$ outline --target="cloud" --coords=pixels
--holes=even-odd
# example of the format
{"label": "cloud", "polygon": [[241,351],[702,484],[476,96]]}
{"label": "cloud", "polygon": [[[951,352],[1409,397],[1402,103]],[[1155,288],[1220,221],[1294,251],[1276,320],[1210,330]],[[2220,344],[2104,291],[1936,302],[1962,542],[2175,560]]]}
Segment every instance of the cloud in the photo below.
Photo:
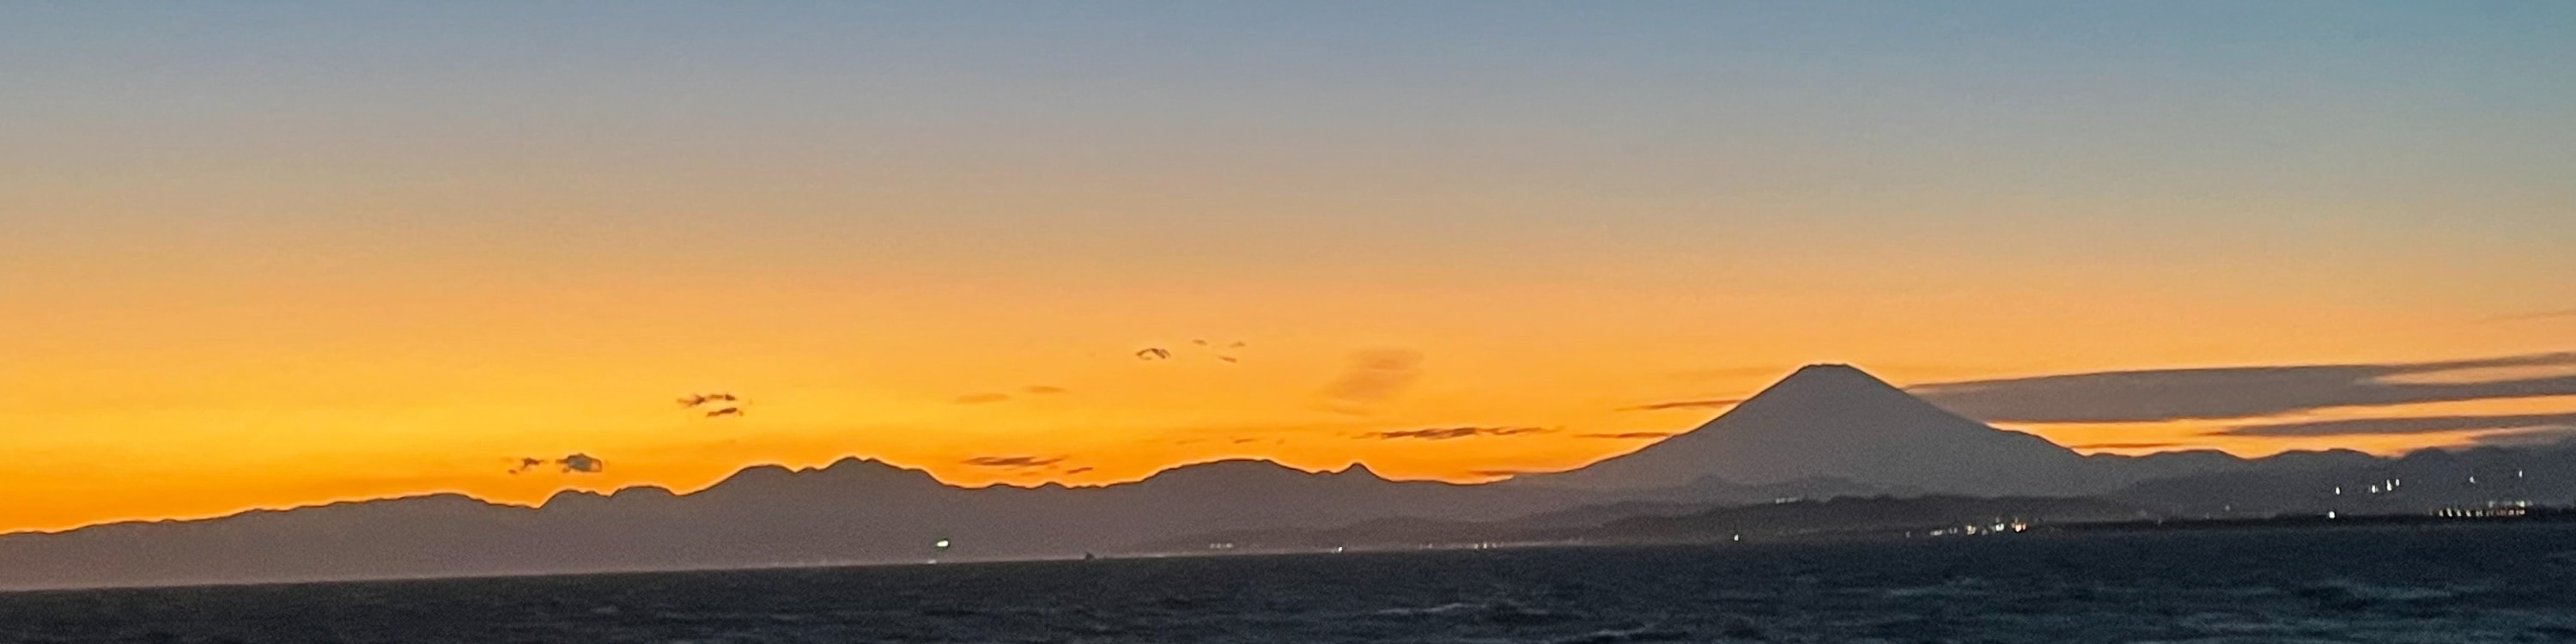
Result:
{"label": "cloud", "polygon": [[1365,414],[1369,406],[1395,397],[1411,387],[1422,375],[1420,352],[1401,349],[1372,349],[1355,353],[1344,371],[1325,387],[1323,395],[1327,400],[1326,409],[1347,413]]}
{"label": "cloud", "polygon": [[1407,439],[1430,440],[1447,440],[1481,436],[1505,436],[1546,432],[1550,430],[1534,427],[1448,427],[1374,432],[1363,436],[1371,438],[1391,440]]}
{"label": "cloud", "polygon": [[1726,380],[1765,377],[1777,377],[1795,370],[1795,366],[1765,365],[1697,369],[1669,373],[1672,378],[1687,380]]}
{"label": "cloud", "polygon": [[2495,316],[2483,319],[2481,323],[2500,323],[2565,318],[2576,318],[2576,309],[2558,310]]}
{"label": "cloud", "polygon": [[567,456],[557,461],[561,471],[567,473],[598,473],[604,471],[605,465],[604,461],[584,454],[576,453]]}
{"label": "cloud", "polygon": [[1079,474],[1092,471],[1096,468],[1089,466],[1082,467],[1073,468],[1062,471],[1065,474]]}
{"label": "cloud", "polygon": [[[1013,394],[1001,392],[978,392],[955,397],[951,402],[958,405],[976,405],[1006,402],[1014,399]],[[1052,386],[1034,385],[1020,388],[1021,393],[1033,396],[1059,395],[1069,393],[1068,389]]]}
{"label": "cloud", "polygon": [[2218,433],[2233,436],[2316,436],[2414,434],[2482,430],[2515,430],[2557,428],[2576,428],[2576,413],[2495,415],[2481,416],[2443,416],[2352,419],[2265,424],[2235,427]]}
{"label": "cloud", "polygon": [[1955,413],[1993,423],[2099,423],[2241,418],[2289,413],[2329,407],[2376,406],[2458,401],[2576,395],[2576,374],[2473,382],[2419,382],[2398,380],[2400,376],[2498,368],[2576,366],[2576,351],[2441,362],[2267,366],[2103,372],[1922,385],[1908,390]]}
{"label": "cloud", "polygon": [[1616,411],[1649,411],[1683,409],[1711,409],[1727,407],[1744,402],[1744,398],[1730,398],[1724,399],[1693,400],[1653,403],[1631,407],[1622,408]]}
{"label": "cloud", "polygon": [[1013,456],[977,456],[960,461],[967,465],[983,467],[1021,469],[1046,467],[1067,460],[1065,456],[1042,457],[1036,456],[1017,455]]}
{"label": "cloud", "polygon": [[606,464],[603,460],[581,453],[575,453],[559,458],[534,458],[524,457],[516,459],[517,465],[507,472],[514,475],[529,473],[548,466],[554,466],[560,473],[575,474],[593,474],[603,472]]}
{"label": "cloud", "polygon": [[2572,439],[2576,439],[2576,427],[2552,427],[2543,428],[2503,431],[2478,435],[2476,442],[2478,446],[2499,447],[2522,447],[2555,446],[2568,443]]}
{"label": "cloud", "polygon": [[2186,446],[2188,444],[2180,443],[2142,442],[2129,442],[2127,443],[2097,443],[2066,446],[2070,449],[2156,449]]}
{"label": "cloud", "polygon": [[1636,439],[1663,438],[1676,435],[1680,432],[1654,431],[1634,431],[1632,432],[1606,433],[1594,433],[1576,434],[1577,438],[1604,439]]}

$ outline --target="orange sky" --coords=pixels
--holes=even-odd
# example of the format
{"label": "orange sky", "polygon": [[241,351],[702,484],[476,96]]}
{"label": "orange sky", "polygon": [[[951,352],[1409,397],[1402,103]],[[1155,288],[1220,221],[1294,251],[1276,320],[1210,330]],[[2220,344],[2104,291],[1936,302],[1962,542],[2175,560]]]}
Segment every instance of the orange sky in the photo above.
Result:
{"label": "orange sky", "polygon": [[[701,16],[698,9],[421,8],[430,17],[298,10],[259,20],[208,20],[183,6],[106,13],[73,6],[0,8],[0,215],[0,532],[440,491],[527,504],[558,490],[653,484],[694,490],[749,464],[817,465],[854,454],[924,468],[955,484],[1128,481],[1173,464],[1248,455],[1315,469],[1361,461],[1389,476],[1470,480],[1505,471],[1566,469],[1648,443],[1589,435],[1686,430],[1718,410],[1624,411],[1651,402],[1745,396],[1804,362],[1851,362],[1899,384],[2159,367],[2435,360],[2569,350],[2576,303],[2576,130],[2562,19],[2413,15],[2140,17],[2013,13],[1976,39],[1946,39],[1894,5],[1822,19],[1791,8],[1696,8],[1675,16],[1497,14],[1488,22],[1405,8],[1360,20],[1315,7],[1262,16],[1176,12],[1057,28],[1046,15],[949,15],[950,8],[814,8]],[[2177,441],[2250,454],[2341,446],[2390,453],[2474,436],[2208,438],[2219,423],[2019,427],[2074,446]],[[1418,357],[1353,400],[1330,393],[1367,352]],[[2576,401],[2550,398],[2312,415],[2567,411]],[[701,419],[671,399],[718,388],[751,398],[745,418]],[[1371,438],[1370,433],[1459,426],[1532,427],[1543,431],[1442,441]],[[601,474],[507,473],[519,457],[605,459]],[[2410,29],[2398,44],[2338,36],[2345,29]],[[1038,469],[976,466],[968,458],[1060,459]],[[2122,24],[2123,39],[2062,38],[2092,24]],[[1229,364],[1189,341],[1246,342]],[[1170,362],[1131,357],[1149,345],[1174,350]]]}
{"label": "orange sky", "polygon": [[[1098,282],[1047,276],[947,289],[884,286],[837,276],[474,284],[390,275],[354,258],[340,269],[198,283],[186,292],[88,290],[4,323],[13,362],[0,419],[20,430],[1,438],[17,461],[0,475],[10,527],[57,528],[110,519],[216,515],[245,507],[445,490],[531,503],[553,491],[655,484],[692,490],[751,463],[815,465],[853,454],[924,468],[955,484],[1126,481],[1176,463],[1249,455],[1317,469],[1361,461],[1390,476],[1472,480],[1484,472],[1564,469],[1648,443],[1591,435],[1687,429],[1718,410],[1623,411],[1647,403],[1746,395],[1804,361],[1851,361],[1901,384],[2131,367],[2480,356],[2528,350],[2563,336],[2565,323],[2482,325],[2455,315],[2353,311],[2322,303],[2239,302],[2194,292],[2114,307],[2084,285],[2025,279],[1982,296],[1885,294],[1854,286],[1812,290],[1733,284],[1641,286],[1391,277],[1371,288],[1283,281],[1221,288],[1146,278]],[[2461,441],[2462,436],[2189,439],[2217,423],[2024,427],[2071,445],[2180,440],[2243,453],[2341,446],[2383,452]],[[1417,354],[1413,377],[1390,376],[1366,401],[1335,400],[1328,393],[1362,351]],[[506,474],[514,458],[579,452],[606,460],[603,474]],[[1549,432],[1440,441],[1373,439],[1371,432],[1459,426],[1539,427]],[[682,393],[719,389],[751,398],[746,418],[704,419],[671,401]],[[2576,400],[2542,399],[2389,411],[2392,415],[2576,410]],[[1063,458],[1050,468],[1012,469],[966,465],[975,456]],[[1173,349],[1174,360],[1145,362],[1128,354],[1146,345]],[[1244,349],[1200,349],[1197,337]]]}

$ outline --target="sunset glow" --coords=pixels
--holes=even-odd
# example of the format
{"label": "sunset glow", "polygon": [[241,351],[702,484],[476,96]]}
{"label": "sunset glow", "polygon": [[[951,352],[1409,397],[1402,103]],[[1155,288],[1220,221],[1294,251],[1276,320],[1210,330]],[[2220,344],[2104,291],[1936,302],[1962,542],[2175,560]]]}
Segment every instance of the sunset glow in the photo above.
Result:
{"label": "sunset glow", "polygon": [[[1761,5],[1597,15],[1581,6],[1511,5],[1464,23],[1398,4],[1364,20],[1324,12],[1120,5],[1056,30],[1029,16],[918,5],[705,15],[687,6],[566,3],[370,13],[306,5],[207,17],[210,6],[66,3],[0,10],[0,417],[0,533],[450,491],[532,505],[561,490],[701,489],[746,466],[877,458],[963,485],[1127,482],[1176,465],[1235,457],[1460,482],[1579,467],[1706,421],[1738,400],[1808,362],[1851,363],[1901,385],[2163,368],[2424,362],[2575,351],[2576,242],[2576,12],[2458,16],[2394,4],[2317,20],[2289,7],[2219,5],[2188,19],[2082,4],[1923,27],[1904,4],[1863,10]],[[2247,424],[2414,416],[2576,414],[2576,395],[2334,407],[2240,418],[2001,424],[2086,452],[2358,450],[2382,454],[2491,441],[2510,430],[2221,436]],[[2394,376],[2433,384],[2567,376],[2564,364]],[[719,390],[744,397],[740,417],[711,417],[674,399]],[[513,466],[574,454],[602,459],[597,474]]]}

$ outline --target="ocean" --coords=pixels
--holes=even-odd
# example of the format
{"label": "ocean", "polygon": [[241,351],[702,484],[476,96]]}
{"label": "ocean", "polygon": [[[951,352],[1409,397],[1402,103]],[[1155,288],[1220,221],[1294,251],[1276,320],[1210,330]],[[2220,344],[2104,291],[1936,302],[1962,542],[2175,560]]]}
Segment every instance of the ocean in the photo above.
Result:
{"label": "ocean", "polygon": [[1443,551],[1062,561],[11,593],[0,594],[0,642],[414,642],[459,643],[563,642],[1441,642],[1470,643],[1774,642],[2576,642],[2576,526],[2459,525],[2434,527],[1984,536],[1863,543]]}

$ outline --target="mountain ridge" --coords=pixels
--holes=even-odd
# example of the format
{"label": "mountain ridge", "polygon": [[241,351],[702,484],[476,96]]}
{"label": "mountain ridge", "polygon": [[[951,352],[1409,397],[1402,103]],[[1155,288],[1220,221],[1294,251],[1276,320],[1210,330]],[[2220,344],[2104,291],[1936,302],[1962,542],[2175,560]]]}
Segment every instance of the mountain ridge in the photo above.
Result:
{"label": "mountain ridge", "polygon": [[116,526],[178,524],[212,521],[265,514],[330,508],[339,506],[448,497],[456,497],[496,507],[543,510],[562,502],[579,502],[583,499],[602,500],[630,494],[688,497],[741,481],[746,475],[767,476],[772,472],[787,476],[828,472],[837,467],[874,464],[927,476],[939,486],[961,490],[1007,489],[1026,490],[1072,490],[1095,489],[1139,484],[1182,469],[1236,462],[1271,466],[1279,470],[1308,475],[1366,475],[1383,482],[1414,482],[1456,485],[1478,485],[1425,479],[1387,479],[1357,461],[1340,469],[1308,470],[1272,460],[1246,457],[1233,457],[1180,463],[1160,469],[1139,479],[1088,484],[1069,484],[1052,481],[1031,485],[997,482],[979,486],[962,486],[939,480],[925,469],[872,458],[846,456],[818,466],[795,467],[780,463],[747,465],[706,486],[685,493],[665,485],[635,484],[606,490],[560,489],[531,504],[491,499],[465,492],[439,491],[389,496],[329,500],[292,505],[244,508],[220,514],[187,517],[115,520],[57,529],[31,529],[0,532],[0,537],[23,535],[49,535]]}
{"label": "mountain ridge", "polygon": [[[754,465],[690,493],[643,484],[606,491],[562,490],[533,505],[495,502],[453,492],[241,512],[216,518],[122,522],[54,532],[0,534],[0,588],[455,576],[1062,557],[1187,535],[1238,531],[1317,530],[1377,521],[1416,526],[1499,521],[1558,513],[1554,521],[1592,521],[1783,499],[1936,495],[2073,497],[2179,476],[2256,471],[2281,490],[2342,475],[2323,472],[2378,466],[2383,460],[2358,453],[2319,453],[2249,460],[2222,454],[2181,454],[2168,457],[2083,456],[2032,435],[2002,430],[1946,412],[1848,365],[1806,367],[1691,431],[1568,473],[1525,475],[1498,484],[1388,479],[1358,461],[1330,470],[1307,470],[1264,459],[1228,458],[1174,465],[1136,480],[1092,485],[950,485],[921,469],[854,455],[819,466]],[[2186,482],[2141,492],[2136,500],[2182,507],[2214,497]],[[1586,476],[1629,485],[1560,485]]]}

